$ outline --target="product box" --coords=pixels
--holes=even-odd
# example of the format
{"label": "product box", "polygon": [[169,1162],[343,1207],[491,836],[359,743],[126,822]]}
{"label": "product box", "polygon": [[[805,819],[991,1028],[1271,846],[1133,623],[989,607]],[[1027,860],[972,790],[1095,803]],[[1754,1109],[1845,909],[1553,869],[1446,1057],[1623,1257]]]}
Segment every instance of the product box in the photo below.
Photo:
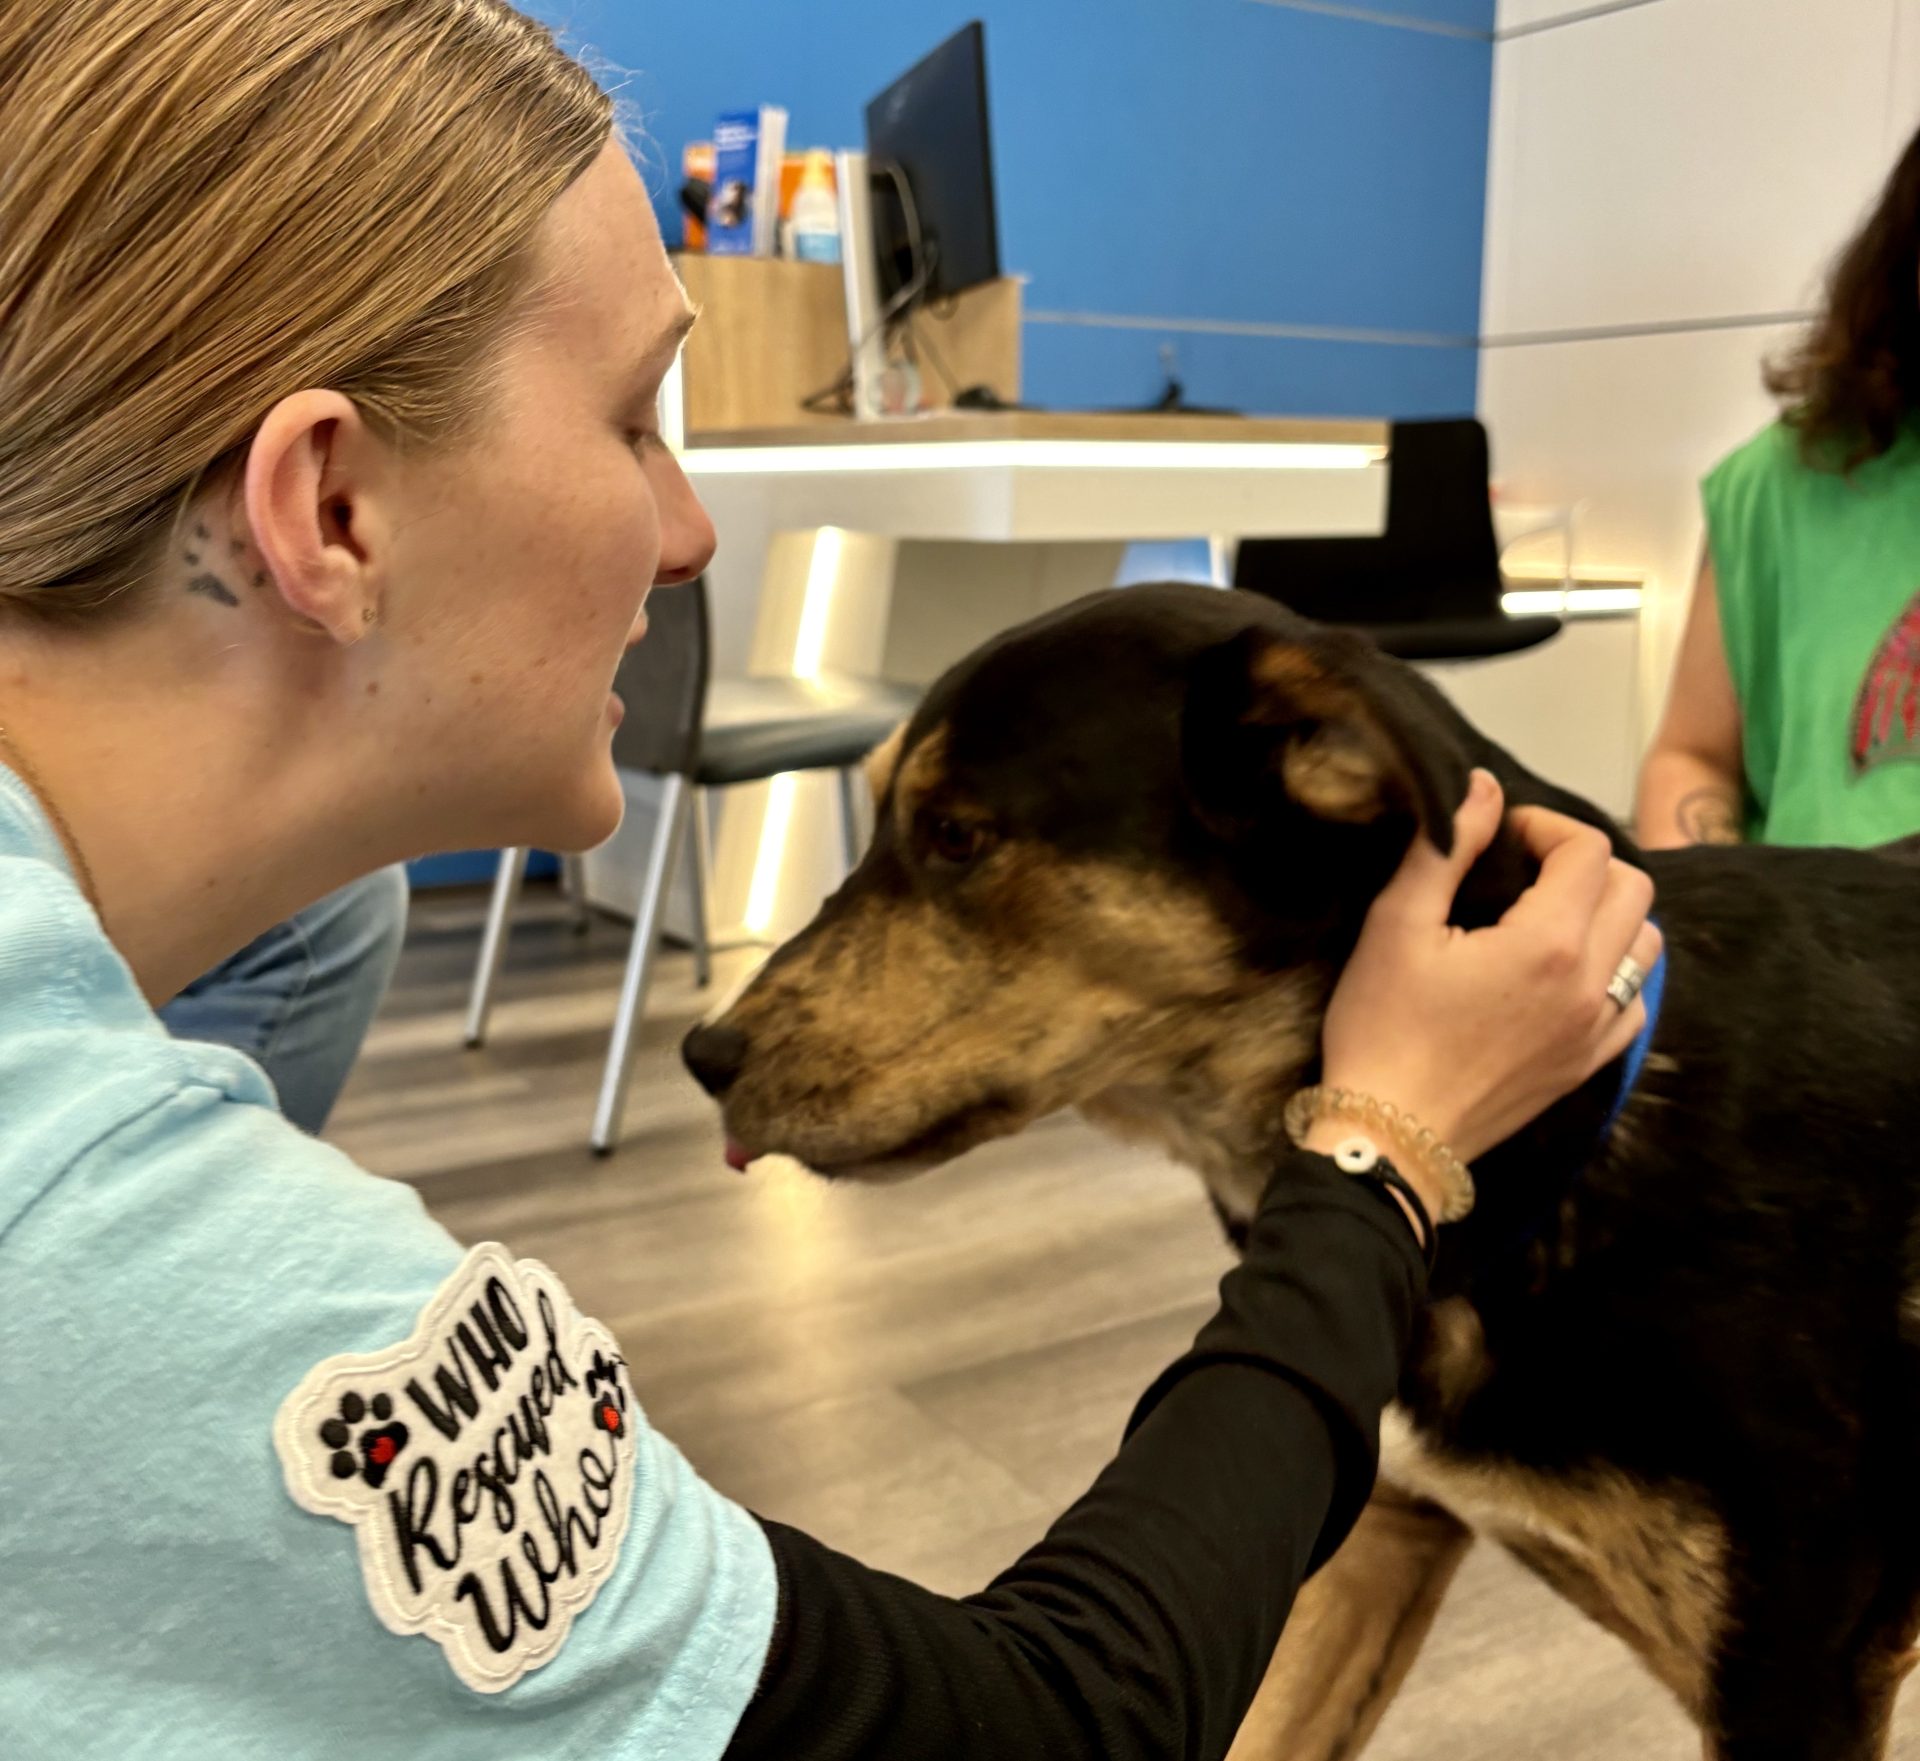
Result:
{"label": "product box", "polygon": [[[682,157],[682,184],[698,182],[712,187],[715,174],[715,153],[712,141],[699,141],[686,144]],[[683,209],[684,250],[702,253],[707,247],[705,219]]]}
{"label": "product box", "polygon": [[712,255],[773,255],[777,246],[781,176],[788,113],[776,106],[762,106],[758,110],[729,112],[717,119],[714,141],[715,157],[713,191],[707,210],[707,248]]}

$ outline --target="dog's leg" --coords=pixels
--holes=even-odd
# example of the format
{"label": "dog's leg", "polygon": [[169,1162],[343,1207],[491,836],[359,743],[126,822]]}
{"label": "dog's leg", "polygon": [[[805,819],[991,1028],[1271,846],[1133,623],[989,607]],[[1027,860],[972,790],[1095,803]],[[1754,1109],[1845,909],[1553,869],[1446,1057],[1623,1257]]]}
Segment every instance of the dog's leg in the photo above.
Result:
{"label": "dog's leg", "polygon": [[1382,1484],[1336,1556],[1303,1586],[1265,1679],[1230,1751],[1229,1761],[1341,1761],[1359,1754],[1411,1666],[1472,1535],[1468,1528],[1435,1504],[1413,1500]]}
{"label": "dog's leg", "polygon": [[1902,1671],[1884,1660],[1852,1668],[1839,1660],[1802,1660],[1800,1667],[1782,1670],[1789,1691],[1745,1698],[1737,1694],[1721,1698],[1717,1731],[1708,1734],[1705,1744],[1706,1761],[1881,1761],[1886,1754],[1895,1699]]}
{"label": "dog's leg", "polygon": [[1861,1535],[1849,1524],[1825,1522],[1802,1507],[1793,1517],[1767,1525],[1765,1546],[1751,1549],[1713,1676],[1707,1752],[1712,1761],[1878,1761],[1885,1755],[1895,1698],[1908,1669],[1914,1612],[1885,1580],[1883,1551],[1893,1548],[1886,1535]]}

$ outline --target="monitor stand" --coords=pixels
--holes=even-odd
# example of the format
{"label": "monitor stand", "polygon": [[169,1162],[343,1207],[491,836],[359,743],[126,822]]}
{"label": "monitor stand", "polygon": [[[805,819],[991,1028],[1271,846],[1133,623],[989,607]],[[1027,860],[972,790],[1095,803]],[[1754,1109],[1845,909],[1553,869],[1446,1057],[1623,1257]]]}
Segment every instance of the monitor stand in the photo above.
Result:
{"label": "monitor stand", "polygon": [[859,421],[913,413],[919,401],[917,384],[909,386],[901,369],[889,360],[876,256],[869,160],[865,151],[841,150],[835,156],[844,296],[852,378],[852,414]]}

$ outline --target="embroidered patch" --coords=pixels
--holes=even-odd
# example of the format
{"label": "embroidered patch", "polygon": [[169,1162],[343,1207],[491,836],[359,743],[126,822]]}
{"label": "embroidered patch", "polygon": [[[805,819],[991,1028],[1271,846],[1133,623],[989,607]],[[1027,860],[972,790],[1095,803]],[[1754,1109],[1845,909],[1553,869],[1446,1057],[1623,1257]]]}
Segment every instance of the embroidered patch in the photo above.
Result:
{"label": "embroidered patch", "polygon": [[273,1437],[291,1497],[303,1508],[353,1525],[368,1596],[377,1617],[394,1633],[425,1635],[441,1646],[458,1678],[480,1693],[499,1692],[552,1658],[617,1561],[632,1502],[635,1449],[630,1419],[631,1391],[614,1339],[598,1322],[582,1317],[550,1268],[489,1242],[473,1248],[427,1306],[409,1338],[381,1352],[330,1357],[311,1370],[278,1410]]}
{"label": "embroidered patch", "polygon": [[1853,710],[1849,753],[1856,776],[1890,759],[1920,757],[1920,595],[1916,595],[1883,638],[1867,668]]}

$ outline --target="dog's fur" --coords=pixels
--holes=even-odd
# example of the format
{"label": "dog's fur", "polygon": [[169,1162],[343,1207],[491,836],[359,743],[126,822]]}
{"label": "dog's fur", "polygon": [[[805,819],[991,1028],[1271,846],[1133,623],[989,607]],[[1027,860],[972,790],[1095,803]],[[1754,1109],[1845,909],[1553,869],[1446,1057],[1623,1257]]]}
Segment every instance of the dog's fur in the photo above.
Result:
{"label": "dog's fur", "polygon": [[[1477,734],[1424,679],[1363,643],[1241,594],[1170,585],[1103,594],[1005,635],[947,674],[875,765],[879,826],[859,869],[715,1026],[695,1030],[689,1056],[723,1097],[728,1130],[752,1153],[789,1152],[825,1174],[881,1175],[931,1165],[1065,1106],[1194,1166],[1228,1217],[1244,1219],[1284,1150],[1284,1102],[1316,1072],[1318,1021],[1368,904],[1417,834],[1446,846],[1472,764],[1493,769],[1512,804],[1539,802],[1589,820],[1654,873],[1670,968],[1664,1009],[1641,1082],[1609,1132],[1615,1066],[1481,1162],[1476,1212],[1444,1234],[1433,1309],[1384,1436],[1383,1474],[1495,1538],[1638,1651],[1730,1761],[1877,1756],[1920,1610],[1920,1285],[1915,1258],[1920,1129],[1920,840],[1871,853],[1714,848],[1641,857],[1596,809],[1539,780]],[[1504,835],[1468,876],[1455,921],[1492,922],[1532,878],[1518,843]],[[1276,1715],[1273,1754],[1350,1753],[1379,1709],[1356,1704],[1336,1747],[1306,1743],[1307,1708]],[[1326,1628],[1309,1589],[1298,1625]]]}

